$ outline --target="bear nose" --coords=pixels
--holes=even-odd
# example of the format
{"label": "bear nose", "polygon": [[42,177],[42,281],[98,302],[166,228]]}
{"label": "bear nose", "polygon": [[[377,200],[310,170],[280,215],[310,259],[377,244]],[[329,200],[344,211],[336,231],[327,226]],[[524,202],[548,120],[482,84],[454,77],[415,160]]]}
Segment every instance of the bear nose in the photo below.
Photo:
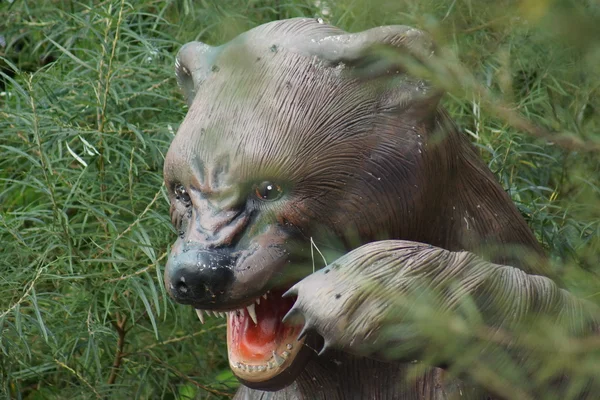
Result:
{"label": "bear nose", "polygon": [[192,304],[197,308],[223,301],[227,290],[233,280],[233,267],[235,260],[231,255],[222,251],[187,249],[181,253],[170,258],[165,271],[168,292],[175,301],[184,304]]}

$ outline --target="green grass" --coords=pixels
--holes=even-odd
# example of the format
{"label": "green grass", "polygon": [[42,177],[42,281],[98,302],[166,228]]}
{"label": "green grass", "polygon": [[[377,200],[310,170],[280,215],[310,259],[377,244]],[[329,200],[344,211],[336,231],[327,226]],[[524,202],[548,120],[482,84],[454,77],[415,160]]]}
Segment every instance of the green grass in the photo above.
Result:
{"label": "green grass", "polygon": [[440,44],[443,59],[438,83],[450,91],[443,102],[460,126],[470,136],[547,249],[571,290],[593,301],[600,302],[600,88],[600,11],[593,1],[480,1],[434,0],[374,1],[360,0],[320,1],[327,9],[326,16],[312,1],[172,0],[117,1],[17,0],[0,3],[0,32],[7,45],[0,48],[0,244],[0,397],[25,399],[68,398],[223,398],[234,392],[237,384],[228,370],[222,322],[211,318],[202,330],[192,309],[175,305],[166,296],[161,278],[169,245],[175,237],[168,218],[168,203],[162,181],[163,156],[187,110],[174,80],[174,56],[181,44],[194,39],[217,45],[252,27],[274,19],[317,15],[351,32],[385,24],[407,24],[429,30]]}

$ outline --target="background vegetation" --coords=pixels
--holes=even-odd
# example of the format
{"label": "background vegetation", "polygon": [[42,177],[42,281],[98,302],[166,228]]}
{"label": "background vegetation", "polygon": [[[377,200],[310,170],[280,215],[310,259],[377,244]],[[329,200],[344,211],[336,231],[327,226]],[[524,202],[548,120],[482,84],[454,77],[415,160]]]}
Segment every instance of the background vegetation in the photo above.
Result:
{"label": "background vegetation", "polygon": [[[440,67],[439,83],[448,88],[445,105],[494,171],[553,258],[555,267],[573,292],[600,303],[600,85],[600,10],[595,0],[434,0],[253,0],[104,0],[16,0],[0,2],[0,398],[36,399],[71,398],[224,398],[233,393],[237,384],[227,368],[223,320],[211,319],[202,328],[192,309],[175,305],[165,294],[162,278],[168,247],[175,237],[168,219],[168,205],[162,181],[162,159],[186,110],[174,78],[174,56],[181,44],[194,39],[217,45],[252,27],[271,20],[299,16],[320,17],[351,32],[383,24],[408,24],[430,31],[441,46],[446,63]],[[553,362],[586,367],[588,372],[600,376],[600,343],[592,341],[585,349],[585,362],[567,352]]]}

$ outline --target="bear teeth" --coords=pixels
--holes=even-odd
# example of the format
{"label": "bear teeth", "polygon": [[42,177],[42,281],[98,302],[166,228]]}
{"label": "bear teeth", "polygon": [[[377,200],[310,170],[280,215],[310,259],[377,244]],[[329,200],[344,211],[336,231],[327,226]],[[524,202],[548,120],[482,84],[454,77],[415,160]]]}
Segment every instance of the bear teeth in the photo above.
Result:
{"label": "bear teeth", "polygon": [[[273,350],[271,360],[263,364],[255,365],[247,364],[242,362],[238,362],[235,364],[230,364],[234,367],[249,372],[263,372],[267,370],[271,370],[279,367],[284,364],[284,363],[290,354],[287,350],[279,354]],[[287,348],[290,349],[292,348],[292,344],[287,344]]]}
{"label": "bear teeth", "polygon": [[198,317],[202,324],[204,324],[204,318],[202,314],[202,310],[198,309],[195,310]]}
{"label": "bear teeth", "polygon": [[260,305],[261,297],[267,300],[268,291],[262,295],[256,298],[252,304],[243,308],[231,311],[222,312],[211,310],[195,309],[197,315],[199,320],[203,325],[205,322],[205,316],[203,315],[203,311],[209,317],[213,316],[219,318],[224,318],[228,315],[232,316],[237,312],[243,312],[244,308],[256,326],[258,321],[255,308],[256,304]]}
{"label": "bear teeth", "polygon": [[255,308],[255,304],[251,304],[251,305],[246,307],[247,310],[249,315],[256,326],[258,324],[257,319]]}

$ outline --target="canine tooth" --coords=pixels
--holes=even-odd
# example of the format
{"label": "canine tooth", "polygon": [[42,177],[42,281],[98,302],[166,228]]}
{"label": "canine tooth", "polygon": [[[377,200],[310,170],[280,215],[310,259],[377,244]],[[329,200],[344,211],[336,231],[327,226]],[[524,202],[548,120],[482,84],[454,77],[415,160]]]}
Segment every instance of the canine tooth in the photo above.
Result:
{"label": "canine tooth", "polygon": [[255,300],[256,302],[256,304],[260,305],[260,297]]}
{"label": "canine tooth", "polygon": [[219,313],[217,311],[213,311],[213,315],[218,318],[219,317]]}
{"label": "canine tooth", "polygon": [[256,326],[257,324],[257,318],[255,310],[255,306],[254,304],[250,304],[252,305],[246,307],[247,310],[251,318],[255,324]]}
{"label": "canine tooth", "polygon": [[211,314],[209,310],[204,310],[207,316],[210,317],[211,317]]}
{"label": "canine tooth", "polygon": [[198,309],[195,309],[197,315],[202,324],[204,324],[204,318],[202,314],[202,310]]}

